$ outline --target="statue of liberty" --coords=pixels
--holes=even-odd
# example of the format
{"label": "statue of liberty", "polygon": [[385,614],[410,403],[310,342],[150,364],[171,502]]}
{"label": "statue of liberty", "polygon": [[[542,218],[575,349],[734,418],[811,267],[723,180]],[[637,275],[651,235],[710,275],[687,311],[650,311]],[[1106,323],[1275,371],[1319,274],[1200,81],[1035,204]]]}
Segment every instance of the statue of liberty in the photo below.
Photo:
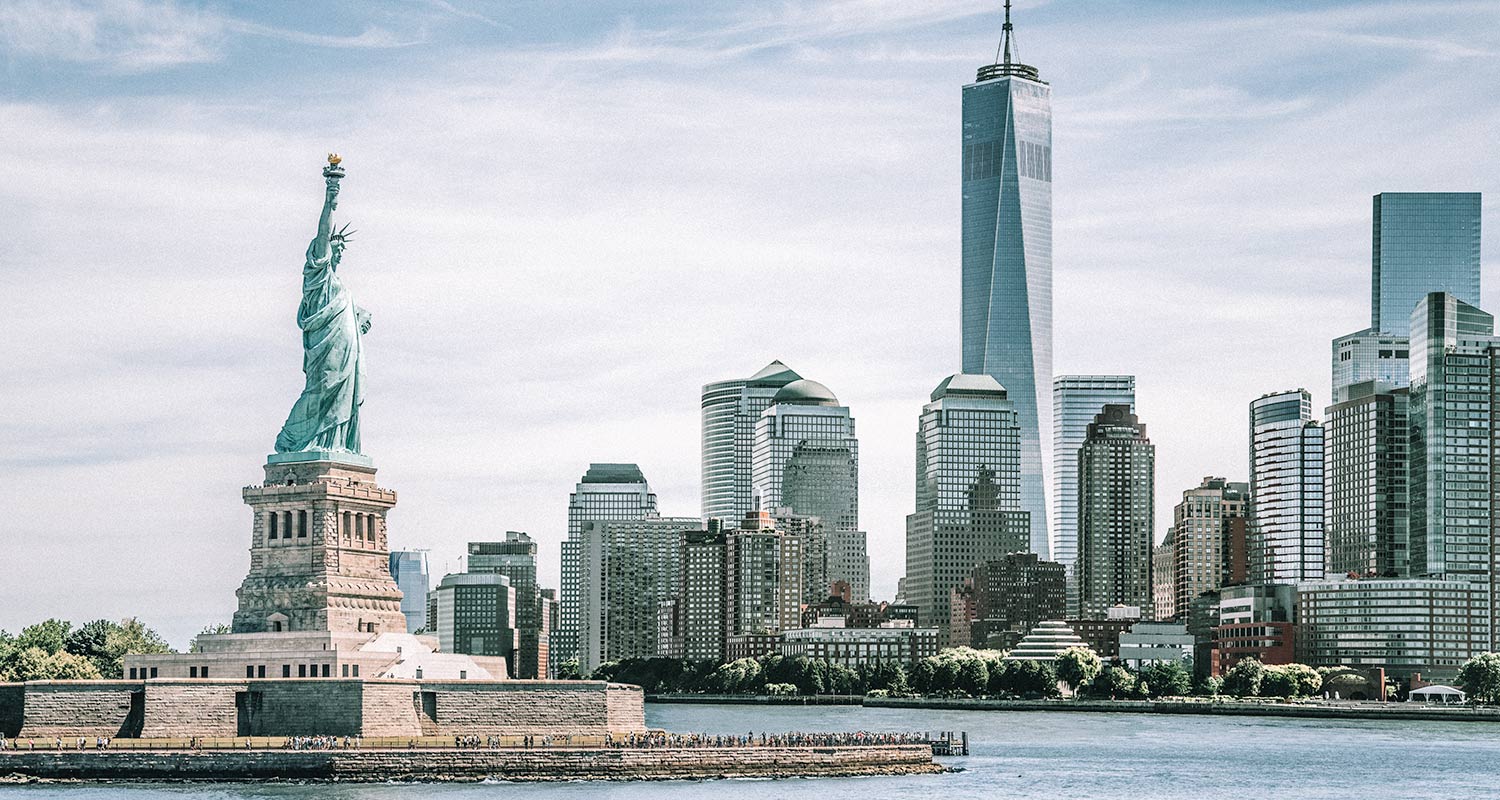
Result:
{"label": "statue of liberty", "polygon": [[326,181],[325,199],[316,235],[308,247],[302,273],[303,285],[297,320],[303,336],[305,385],[278,436],[274,447],[278,454],[322,450],[360,454],[359,415],[364,393],[365,379],[361,337],[370,327],[370,314],[356,305],[337,274],[342,254],[351,233],[347,225],[335,232],[330,215],[336,207],[340,181],[345,174],[338,155],[330,153],[328,166],[322,171]]}

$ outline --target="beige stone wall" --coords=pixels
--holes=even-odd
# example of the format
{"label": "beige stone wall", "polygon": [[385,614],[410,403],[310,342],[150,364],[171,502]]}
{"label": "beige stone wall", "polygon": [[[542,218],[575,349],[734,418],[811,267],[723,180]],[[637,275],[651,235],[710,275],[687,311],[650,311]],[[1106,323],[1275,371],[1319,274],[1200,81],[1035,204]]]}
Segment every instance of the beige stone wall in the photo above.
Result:
{"label": "beige stone wall", "polygon": [[244,681],[213,681],[153,682],[146,683],[144,724],[140,735],[144,738],[155,738],[189,736],[234,736],[237,732],[236,693],[247,689]]}
{"label": "beige stone wall", "polygon": [[96,751],[0,753],[0,771],[51,779],[109,780],[337,780],[341,782],[383,782],[393,780],[479,780],[489,777],[520,780],[632,779],[881,775],[941,772],[926,746],[790,748],[766,747],[732,748],[561,750],[208,751],[160,752]]}
{"label": "beige stone wall", "polygon": [[631,709],[629,692],[618,693],[613,714],[622,724],[636,727],[614,728],[606,683],[598,682],[508,681],[496,683],[425,683],[422,691],[435,693],[435,724],[446,734],[555,734],[559,733],[596,734],[644,730],[643,701],[638,716]]}
{"label": "beige stone wall", "polygon": [[140,722],[131,718],[131,691],[141,691],[142,683],[125,681],[92,681],[88,682],[34,682],[25,684],[24,717],[19,735],[23,738],[122,736],[133,735]]}
{"label": "beige stone wall", "polygon": [[0,735],[11,737],[16,736],[22,727],[25,690],[24,684],[14,683],[0,683]]}
{"label": "beige stone wall", "polygon": [[646,730],[644,710],[644,694],[640,686],[624,684],[609,684],[606,693],[606,705],[608,717],[608,727],[611,732],[641,732]]}
{"label": "beige stone wall", "polygon": [[418,685],[414,682],[397,682],[371,681],[363,684],[362,707],[362,735],[367,736],[423,736],[423,731],[418,719],[417,699],[415,695]]}
{"label": "beige stone wall", "polygon": [[249,734],[259,736],[314,735],[352,736],[360,734],[363,717],[363,681],[336,679],[301,680],[249,681],[249,691],[260,696],[259,707],[251,713]]}

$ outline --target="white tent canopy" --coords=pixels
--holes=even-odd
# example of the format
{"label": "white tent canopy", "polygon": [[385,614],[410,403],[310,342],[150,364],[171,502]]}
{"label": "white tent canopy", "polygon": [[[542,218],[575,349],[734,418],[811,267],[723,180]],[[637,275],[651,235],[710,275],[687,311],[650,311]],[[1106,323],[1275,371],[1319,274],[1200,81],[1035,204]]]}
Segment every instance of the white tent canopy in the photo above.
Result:
{"label": "white tent canopy", "polygon": [[1449,702],[1463,703],[1467,697],[1464,692],[1454,687],[1442,685],[1431,685],[1409,692],[1408,701],[1436,702],[1451,703]]}

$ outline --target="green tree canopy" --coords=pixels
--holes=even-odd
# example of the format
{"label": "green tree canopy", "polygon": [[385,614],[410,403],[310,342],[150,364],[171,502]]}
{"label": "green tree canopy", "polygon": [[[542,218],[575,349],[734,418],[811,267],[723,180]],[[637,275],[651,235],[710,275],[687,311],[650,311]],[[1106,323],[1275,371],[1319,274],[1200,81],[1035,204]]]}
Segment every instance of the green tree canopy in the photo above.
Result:
{"label": "green tree canopy", "polygon": [[1101,697],[1120,698],[1130,695],[1136,689],[1136,677],[1123,667],[1117,666],[1111,666],[1101,670],[1098,676],[1092,681],[1091,686],[1094,694]]}
{"label": "green tree canopy", "polygon": [[1261,662],[1253,658],[1245,658],[1237,663],[1227,672],[1223,675],[1222,686],[1222,692],[1237,697],[1254,697],[1260,695],[1265,669]]}
{"label": "green tree canopy", "polygon": [[25,627],[15,639],[15,649],[20,650],[34,647],[48,654],[54,654],[62,650],[71,630],[71,623],[53,618]]}
{"label": "green tree canopy", "polygon": [[1471,658],[1462,666],[1458,674],[1457,682],[1473,701],[1485,703],[1500,703],[1500,653],[1491,652],[1478,655]]}
{"label": "green tree canopy", "polygon": [[1179,661],[1167,661],[1147,664],[1140,671],[1139,679],[1147,685],[1151,696],[1166,697],[1186,696],[1192,692],[1191,674],[1184,664]]}
{"label": "green tree canopy", "polygon": [[1102,661],[1094,651],[1086,647],[1070,647],[1058,655],[1056,661],[1057,678],[1068,684],[1075,693],[1090,683],[1099,675],[1102,668]]}

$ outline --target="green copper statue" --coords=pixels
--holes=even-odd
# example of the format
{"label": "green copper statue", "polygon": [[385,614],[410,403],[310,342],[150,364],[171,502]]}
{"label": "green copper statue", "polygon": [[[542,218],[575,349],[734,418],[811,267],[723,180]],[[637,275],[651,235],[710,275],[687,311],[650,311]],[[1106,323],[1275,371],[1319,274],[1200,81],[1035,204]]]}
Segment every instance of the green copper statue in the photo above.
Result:
{"label": "green copper statue", "polygon": [[370,314],[355,305],[336,272],[351,231],[333,228],[331,214],[336,207],[340,181],[344,175],[339,156],[331,153],[325,170],[326,192],[317,234],[308,247],[303,272],[303,291],[296,322],[303,333],[305,386],[277,437],[275,449],[278,454],[320,450],[360,454],[359,414],[364,394],[365,379],[361,337],[370,327]]}

